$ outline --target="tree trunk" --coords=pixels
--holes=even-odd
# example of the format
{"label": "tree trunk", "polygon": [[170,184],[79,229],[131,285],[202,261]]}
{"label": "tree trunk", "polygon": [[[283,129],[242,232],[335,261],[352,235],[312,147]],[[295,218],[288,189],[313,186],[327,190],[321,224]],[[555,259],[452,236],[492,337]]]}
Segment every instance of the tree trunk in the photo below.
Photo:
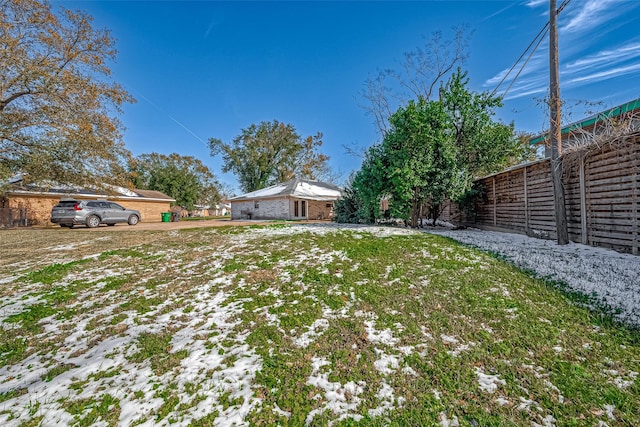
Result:
{"label": "tree trunk", "polygon": [[417,195],[417,189],[414,189],[414,193],[412,201],[411,218],[411,226],[412,228],[416,228],[418,227],[419,205]]}

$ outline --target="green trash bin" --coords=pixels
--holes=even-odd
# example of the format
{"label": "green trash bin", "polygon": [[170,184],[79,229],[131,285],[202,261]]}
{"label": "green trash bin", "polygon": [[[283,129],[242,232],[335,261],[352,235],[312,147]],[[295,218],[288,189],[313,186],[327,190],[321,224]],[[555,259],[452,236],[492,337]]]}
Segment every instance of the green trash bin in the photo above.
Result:
{"label": "green trash bin", "polygon": [[170,222],[171,218],[171,212],[162,212],[161,214],[162,218],[162,222]]}

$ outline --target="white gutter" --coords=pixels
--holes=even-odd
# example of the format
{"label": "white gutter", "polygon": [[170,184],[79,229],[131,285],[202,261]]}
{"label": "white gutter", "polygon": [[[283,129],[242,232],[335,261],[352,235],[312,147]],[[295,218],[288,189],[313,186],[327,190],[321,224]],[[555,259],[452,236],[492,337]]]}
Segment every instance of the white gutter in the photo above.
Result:
{"label": "white gutter", "polygon": [[72,197],[87,199],[105,199],[118,200],[141,201],[166,202],[168,203],[175,202],[175,199],[156,198],[152,198],[136,196],[109,195],[101,194],[91,194],[69,193],[34,192],[34,191],[15,190],[7,191],[7,194],[30,196],[38,196],[55,198]]}

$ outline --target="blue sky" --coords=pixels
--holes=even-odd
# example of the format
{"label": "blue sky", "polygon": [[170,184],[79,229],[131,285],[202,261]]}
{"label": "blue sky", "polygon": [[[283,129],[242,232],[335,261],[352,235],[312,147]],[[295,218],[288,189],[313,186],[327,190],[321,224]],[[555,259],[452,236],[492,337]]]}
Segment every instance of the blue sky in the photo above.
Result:
{"label": "blue sky", "polygon": [[[469,58],[463,68],[468,71],[472,90],[492,90],[548,20],[548,0],[494,1],[413,1],[409,2],[321,1],[254,2],[242,1],[77,1],[53,1],[54,6],[84,10],[94,17],[94,26],[109,29],[117,40],[118,56],[111,73],[138,101],[126,106],[120,118],[127,129],[123,139],[134,155],[151,152],[178,153],[199,158],[224,182],[236,188],[235,176],[221,173],[221,159],[210,157],[206,141],[213,136],[228,142],[250,124],[274,120],[293,124],[302,136],[323,132],[323,152],[331,157],[330,165],[346,179],[350,171],[359,169],[360,159],[346,154],[343,145],[366,147],[380,140],[372,119],[359,104],[358,96],[367,77],[375,75],[379,69],[399,69],[403,54],[423,45],[425,40],[436,30],[450,37],[454,26],[468,25],[473,33],[468,49]],[[558,17],[559,27],[561,93],[571,122],[587,115],[581,101],[602,102],[598,110],[612,107],[640,97],[640,0],[572,0]],[[547,127],[547,118],[541,103],[548,86],[548,46],[546,38],[511,88],[497,117],[506,122],[514,122],[518,130],[539,133]],[[502,86],[503,91],[511,83],[509,79]]]}

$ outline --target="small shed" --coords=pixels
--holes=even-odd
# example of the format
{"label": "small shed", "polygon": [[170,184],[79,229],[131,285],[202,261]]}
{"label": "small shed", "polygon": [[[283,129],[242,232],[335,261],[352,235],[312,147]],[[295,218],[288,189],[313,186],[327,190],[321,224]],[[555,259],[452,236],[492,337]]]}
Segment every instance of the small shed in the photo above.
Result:
{"label": "small shed", "polygon": [[342,191],[339,187],[325,182],[302,179],[293,179],[293,180],[241,195],[230,199],[231,207],[231,218],[235,220],[240,219],[274,219],[293,220],[297,219],[330,220],[333,215],[334,202],[342,197]]}

